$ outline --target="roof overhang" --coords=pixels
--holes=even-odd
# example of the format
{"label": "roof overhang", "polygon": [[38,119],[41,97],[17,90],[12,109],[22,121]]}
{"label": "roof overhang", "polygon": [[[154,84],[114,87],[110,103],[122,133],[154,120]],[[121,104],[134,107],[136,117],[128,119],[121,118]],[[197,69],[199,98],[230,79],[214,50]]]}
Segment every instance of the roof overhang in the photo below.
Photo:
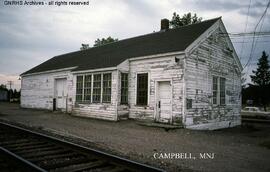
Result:
{"label": "roof overhang", "polygon": [[74,71],[70,72],[73,74],[77,74],[88,73],[101,72],[112,71],[117,69],[117,67],[107,67],[109,68],[104,68],[92,69],[86,70]]}
{"label": "roof overhang", "polygon": [[70,71],[77,68],[77,66],[72,67],[64,68],[54,70],[50,70],[41,72],[38,72],[26,74],[22,74],[19,76],[23,77],[35,75],[45,74],[59,72]]}

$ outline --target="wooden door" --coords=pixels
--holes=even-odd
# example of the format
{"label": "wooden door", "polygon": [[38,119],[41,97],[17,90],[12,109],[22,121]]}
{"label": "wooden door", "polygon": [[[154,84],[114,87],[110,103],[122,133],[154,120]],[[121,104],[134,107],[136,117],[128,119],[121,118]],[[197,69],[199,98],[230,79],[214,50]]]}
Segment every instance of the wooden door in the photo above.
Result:
{"label": "wooden door", "polygon": [[161,82],[156,82],[158,83],[157,88],[158,86],[156,99],[157,105],[158,121],[161,122],[169,122],[171,121],[172,109],[172,100],[171,85],[170,81],[159,81]]}
{"label": "wooden door", "polygon": [[58,79],[54,80],[56,81],[55,87],[56,103],[56,108],[59,109],[65,110],[66,108],[67,94],[66,79],[64,78],[60,78],[62,79]]}

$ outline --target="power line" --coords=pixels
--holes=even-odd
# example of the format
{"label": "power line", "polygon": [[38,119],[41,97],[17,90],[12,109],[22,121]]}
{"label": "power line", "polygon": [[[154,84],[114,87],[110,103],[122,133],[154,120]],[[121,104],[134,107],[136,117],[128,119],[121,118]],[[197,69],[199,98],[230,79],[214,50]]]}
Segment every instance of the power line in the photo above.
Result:
{"label": "power line", "polygon": [[251,50],[249,58],[247,62],[244,66],[243,69],[245,69],[250,62],[252,58],[252,55],[254,51],[255,47],[254,48],[255,42],[255,33],[259,24],[264,17],[268,9],[270,4],[270,0],[269,1],[266,7],[266,8],[263,13],[261,17],[256,25],[254,29],[254,32],[253,37]]}
{"label": "power line", "polygon": [[[246,20],[246,22],[245,26],[244,33],[246,33],[248,22],[250,8],[251,4],[251,0],[249,2],[249,3],[247,15]],[[240,53],[240,61],[243,53],[244,43],[244,36],[243,39]]]}
{"label": "power line", "polygon": [[250,36],[254,36],[252,35],[259,36],[263,36],[267,35],[266,36],[270,35],[270,31],[265,31],[263,32],[259,31],[261,32],[257,32],[253,31],[255,32],[240,32],[236,33],[238,32],[232,33],[218,33],[224,35],[229,35],[231,37],[235,37]]}
{"label": "power line", "polygon": [[13,81],[7,81],[7,84],[9,85],[10,91],[13,84]]}

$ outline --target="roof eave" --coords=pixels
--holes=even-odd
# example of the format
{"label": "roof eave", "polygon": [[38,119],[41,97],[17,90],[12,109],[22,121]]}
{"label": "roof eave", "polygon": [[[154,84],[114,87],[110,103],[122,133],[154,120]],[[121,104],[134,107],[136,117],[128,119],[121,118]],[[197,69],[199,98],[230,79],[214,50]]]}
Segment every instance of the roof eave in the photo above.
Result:
{"label": "roof eave", "polygon": [[77,66],[73,66],[75,67],[61,68],[62,69],[49,70],[40,72],[28,73],[23,73],[19,75],[22,77],[36,75],[44,74],[57,72],[70,71],[77,68]]}

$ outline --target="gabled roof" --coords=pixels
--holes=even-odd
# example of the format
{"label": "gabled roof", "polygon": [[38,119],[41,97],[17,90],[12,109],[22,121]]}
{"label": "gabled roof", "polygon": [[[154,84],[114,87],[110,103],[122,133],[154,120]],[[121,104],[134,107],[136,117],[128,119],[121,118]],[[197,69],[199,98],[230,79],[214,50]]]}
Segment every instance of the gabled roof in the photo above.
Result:
{"label": "gabled roof", "polygon": [[25,72],[21,75],[59,69],[72,67],[77,66],[73,71],[85,70],[103,68],[112,67],[116,66],[125,60],[133,57],[137,57],[151,55],[166,53],[172,52],[183,51],[194,41],[217,21],[221,18],[214,18],[216,19],[207,20],[200,23],[185,26],[175,29],[169,29],[165,31],[156,32],[144,35],[123,40],[97,47],[94,47],[87,50],[78,51],[56,56],[33,68]]}

